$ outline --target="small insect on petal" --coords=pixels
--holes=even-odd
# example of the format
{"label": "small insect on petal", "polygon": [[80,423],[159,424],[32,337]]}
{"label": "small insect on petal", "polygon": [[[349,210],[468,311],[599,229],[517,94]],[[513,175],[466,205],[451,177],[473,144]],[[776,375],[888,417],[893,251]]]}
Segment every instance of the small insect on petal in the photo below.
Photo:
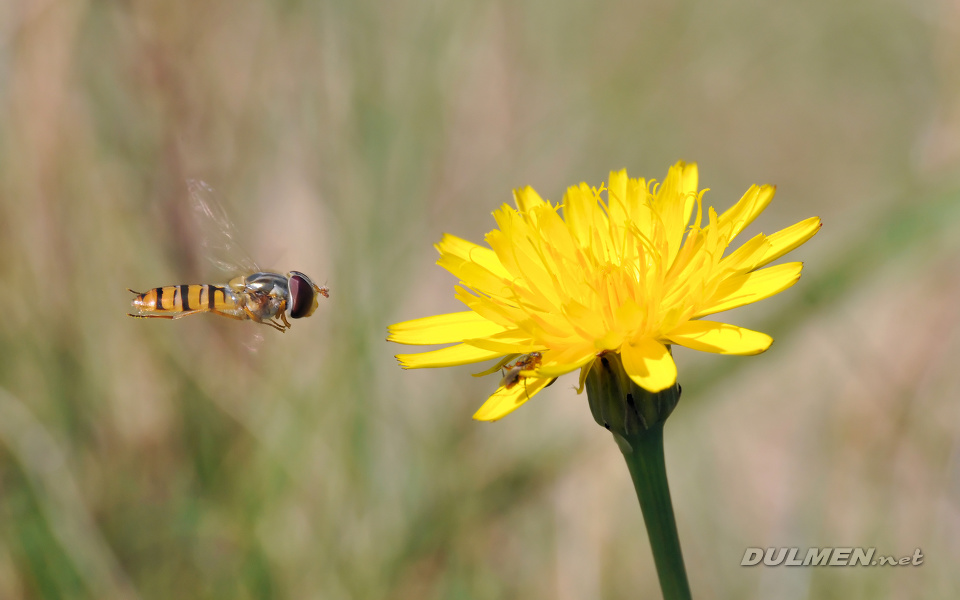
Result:
{"label": "small insect on petal", "polygon": [[531,353],[520,356],[516,361],[506,367],[507,369],[500,384],[504,388],[509,389],[516,385],[522,377],[522,371],[532,371],[539,367],[542,362],[542,354],[539,352],[531,352]]}

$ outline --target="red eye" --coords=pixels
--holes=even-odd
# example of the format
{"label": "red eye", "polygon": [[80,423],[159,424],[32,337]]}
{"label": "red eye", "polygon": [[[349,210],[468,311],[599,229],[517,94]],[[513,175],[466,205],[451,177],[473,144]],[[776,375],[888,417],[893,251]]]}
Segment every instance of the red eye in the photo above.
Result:
{"label": "red eye", "polygon": [[313,313],[317,305],[316,294],[312,285],[302,276],[298,274],[292,274],[289,280],[289,288],[291,305],[290,310],[290,316],[293,318],[300,318],[308,316]]}

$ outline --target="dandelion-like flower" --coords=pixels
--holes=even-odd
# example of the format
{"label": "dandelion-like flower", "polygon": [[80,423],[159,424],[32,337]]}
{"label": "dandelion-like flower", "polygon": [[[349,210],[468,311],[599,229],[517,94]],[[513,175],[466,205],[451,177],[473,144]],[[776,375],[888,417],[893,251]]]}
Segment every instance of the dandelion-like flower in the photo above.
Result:
{"label": "dandelion-like flower", "polygon": [[820,218],[812,217],[771,235],[758,234],[730,253],[725,253],[734,238],[764,210],[774,196],[774,186],[752,186],[735,205],[720,215],[711,207],[704,212],[696,164],[676,163],[662,183],[628,178],[626,171],[611,172],[607,187],[591,188],[584,183],[568,189],[560,206],[545,201],[530,187],[514,191],[516,209],[505,204],[493,213],[498,227],[486,235],[487,248],[448,234],[435,246],[442,257],[437,262],[461,280],[454,294],[469,310],[398,323],[390,327],[388,340],[409,345],[455,344],[438,350],[396,356],[403,368],[443,367],[501,359],[488,373],[510,368],[500,385],[473,417],[479,420],[497,420],[516,409],[559,376],[581,368],[580,389],[594,362],[607,353],[619,353],[624,371],[636,385],[655,393],[674,385],[678,374],[669,348],[674,344],[718,354],[749,355],[764,352],[773,341],[769,335],[734,325],[700,318],[767,298],[792,286],[800,276],[803,263],[793,262],[762,268],[811,238],[820,229]]}

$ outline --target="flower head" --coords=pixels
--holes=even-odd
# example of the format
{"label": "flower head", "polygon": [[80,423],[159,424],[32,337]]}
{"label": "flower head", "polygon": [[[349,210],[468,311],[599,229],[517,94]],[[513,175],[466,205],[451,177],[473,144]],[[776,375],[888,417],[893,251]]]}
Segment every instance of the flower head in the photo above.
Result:
{"label": "flower head", "polygon": [[454,294],[470,310],[418,319],[390,326],[388,340],[405,344],[455,344],[438,350],[396,356],[404,368],[444,367],[501,359],[487,374],[506,367],[513,370],[473,417],[480,420],[497,420],[515,409],[558,377],[581,368],[581,384],[596,359],[608,351],[620,354],[625,371],[636,384],[654,393],[674,385],[678,375],[670,350],[671,344],[722,354],[749,355],[764,352],[773,341],[769,335],[724,323],[699,319],[708,315],[755,302],[785,290],[798,280],[803,264],[796,262],[761,268],[810,239],[820,229],[820,218],[812,217],[771,235],[758,234],[730,253],[725,253],[736,236],[760,214],[774,196],[774,186],[752,186],[735,205],[719,216],[713,208],[703,209],[696,165],[680,162],[671,167],[663,183],[628,178],[625,170],[610,173],[608,187],[592,188],[583,183],[568,189],[561,205],[553,206],[529,187],[514,191],[516,209],[505,204],[493,213],[498,227],[486,235],[487,248],[448,234],[435,246],[442,257],[437,262],[461,280]]}

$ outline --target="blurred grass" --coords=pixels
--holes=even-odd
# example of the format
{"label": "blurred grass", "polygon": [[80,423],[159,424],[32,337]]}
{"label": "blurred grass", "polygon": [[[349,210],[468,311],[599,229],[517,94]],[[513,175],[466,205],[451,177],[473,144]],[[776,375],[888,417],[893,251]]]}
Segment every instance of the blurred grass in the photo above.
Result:
{"label": "blurred grass", "polygon": [[[22,1],[0,5],[0,283],[6,292],[0,337],[0,598],[624,598],[659,594],[641,520],[620,456],[564,380],[506,421],[485,427],[469,419],[496,381],[470,378],[468,369],[402,373],[384,340],[386,324],[456,308],[451,278],[434,265],[433,243],[445,231],[479,241],[512,188],[529,184],[554,201],[580,180],[597,186],[611,168],[660,179],[676,159],[699,161],[708,203],[725,209],[753,182],[778,183],[777,199],[754,227],[769,232],[816,213],[824,217],[824,232],[796,254],[808,264],[799,286],[755,309],[740,309],[730,320],[774,334],[772,352],[748,360],[677,352],[685,395],[666,433],[669,468],[694,593],[701,598],[953,598],[959,592],[952,566],[960,556],[959,380],[957,204],[960,113],[956,7],[942,3],[594,3],[271,2],[123,3]],[[267,330],[255,354],[245,349],[254,325],[202,317],[172,323],[129,320],[126,289],[215,280],[190,226],[184,180],[199,176],[214,185],[257,257],[330,283],[332,298],[283,337]],[[880,554],[907,555],[920,546],[928,558],[921,569],[748,569],[738,566],[746,546],[876,546]]]}

